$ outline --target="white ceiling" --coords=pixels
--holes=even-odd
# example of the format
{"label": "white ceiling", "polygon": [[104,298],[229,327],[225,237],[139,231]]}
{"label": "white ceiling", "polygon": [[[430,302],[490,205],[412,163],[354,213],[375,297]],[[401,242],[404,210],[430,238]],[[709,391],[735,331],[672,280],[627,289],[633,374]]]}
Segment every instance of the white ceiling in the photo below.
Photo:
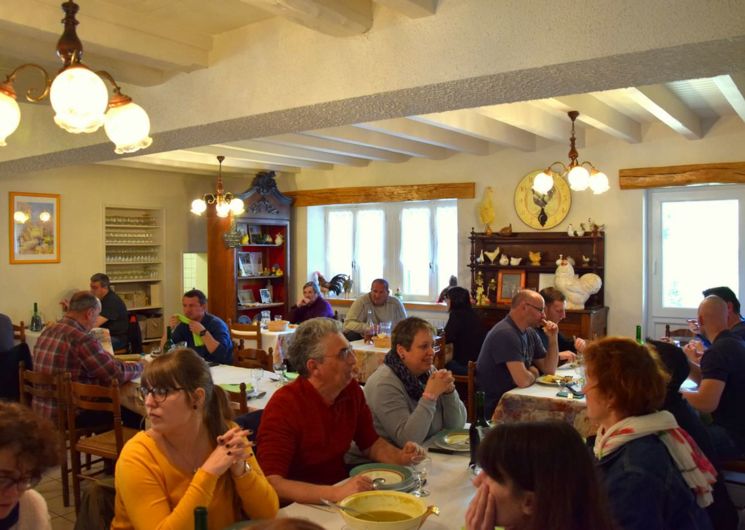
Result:
{"label": "white ceiling", "polygon": [[[584,130],[589,127],[630,143],[644,142],[644,125],[659,121],[690,140],[703,137],[717,118],[736,114],[745,121],[745,78],[724,74],[714,78],[677,81],[660,85],[623,89],[393,119],[213,145],[149,154],[105,163],[214,175],[217,153],[226,155],[225,171],[244,173],[267,169],[293,173],[306,168],[331,169],[335,166],[364,166],[374,161],[398,163],[417,157],[439,160],[461,153],[484,155],[499,149],[535,150],[537,142],[556,142],[566,145],[569,132],[568,110],[579,110],[578,131],[579,145],[584,143]],[[176,74],[210,67],[213,38],[221,34],[281,16],[317,31],[340,37],[366,33],[383,9],[408,17],[437,16],[437,0],[126,0],[80,0],[79,35],[85,46],[85,62],[104,64],[117,74],[117,82],[148,86],[161,84]],[[38,62],[52,72],[60,66],[49,55],[61,33],[59,0],[3,0],[0,4],[0,74],[21,62]],[[17,92],[22,93],[23,85],[16,85]]]}

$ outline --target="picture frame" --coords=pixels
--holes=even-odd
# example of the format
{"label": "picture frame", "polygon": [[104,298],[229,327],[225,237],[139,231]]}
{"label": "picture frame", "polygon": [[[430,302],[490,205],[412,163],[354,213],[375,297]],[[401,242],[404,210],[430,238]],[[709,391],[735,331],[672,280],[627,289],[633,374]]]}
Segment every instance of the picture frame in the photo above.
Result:
{"label": "picture frame", "polygon": [[497,283],[496,304],[510,304],[513,296],[519,290],[525,288],[526,280],[526,270],[500,270],[498,273]]}
{"label": "picture frame", "polygon": [[60,194],[31,193],[23,192],[9,192],[9,260],[11,264],[28,264],[59,263],[61,254],[60,249]]}
{"label": "picture frame", "polygon": [[538,292],[548,287],[555,287],[555,273],[540,273],[538,279]]}
{"label": "picture frame", "polygon": [[237,292],[240,305],[247,306],[255,305],[256,303],[253,295],[253,291],[250,289],[243,290],[239,290],[238,293]]}
{"label": "picture frame", "polygon": [[248,225],[248,235],[250,244],[264,244],[264,237],[262,233],[261,226],[257,225]]}
{"label": "picture frame", "polygon": [[272,297],[270,291],[267,289],[260,289],[259,291],[262,305],[263,304],[268,304],[272,303]]}

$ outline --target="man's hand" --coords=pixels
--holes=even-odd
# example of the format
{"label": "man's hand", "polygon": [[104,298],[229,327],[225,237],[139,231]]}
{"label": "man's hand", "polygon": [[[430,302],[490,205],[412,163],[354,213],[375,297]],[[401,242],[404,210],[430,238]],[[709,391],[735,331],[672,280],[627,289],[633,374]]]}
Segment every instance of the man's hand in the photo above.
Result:
{"label": "man's hand", "polygon": [[574,362],[576,359],[576,354],[573,352],[569,350],[564,350],[566,351],[559,352],[559,360],[561,361]]}
{"label": "man's hand", "polygon": [[409,441],[403,447],[400,451],[400,465],[408,466],[420,459],[426,455],[426,449],[416,443]]}
{"label": "man's hand", "polygon": [[193,334],[200,334],[200,332],[206,329],[201,323],[195,320],[191,320],[188,325],[188,326],[190,330]]}
{"label": "man's hand", "polygon": [[581,354],[585,352],[584,351],[587,345],[587,341],[585,339],[579,338],[575,338],[574,343],[575,348],[577,352]]}
{"label": "man's hand", "polygon": [[359,474],[342,483],[335,487],[330,499],[335,502],[339,502],[348,496],[355,493],[373,490],[373,483],[371,478],[363,474]]}
{"label": "man's hand", "polygon": [[483,471],[474,479],[473,483],[477,488],[477,492],[468,507],[465,520],[467,530],[493,530],[497,524],[497,508],[495,499],[490,494],[484,479],[484,473]]}
{"label": "man's hand", "polygon": [[543,319],[541,322],[544,332],[549,336],[556,336],[558,333],[558,325],[554,322]]}
{"label": "man's hand", "polygon": [[176,327],[181,323],[177,315],[172,315],[169,319],[169,324],[172,329],[172,331]]}
{"label": "man's hand", "polygon": [[701,359],[703,355],[703,345],[699,340],[693,339],[686,344],[683,348],[683,350],[690,363],[699,367]]}

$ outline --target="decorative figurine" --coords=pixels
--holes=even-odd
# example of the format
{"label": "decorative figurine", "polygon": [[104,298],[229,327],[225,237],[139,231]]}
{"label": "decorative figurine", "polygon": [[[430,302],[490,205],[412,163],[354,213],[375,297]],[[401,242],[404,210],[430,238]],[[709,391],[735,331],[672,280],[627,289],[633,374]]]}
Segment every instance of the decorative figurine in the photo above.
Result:
{"label": "decorative figurine", "polygon": [[273,240],[270,234],[265,234],[264,239],[264,243],[271,244],[273,244]]}
{"label": "decorative figurine", "polygon": [[510,265],[513,266],[518,266],[521,262],[523,258],[521,257],[514,257],[510,258]]}
{"label": "decorative figurine", "polygon": [[572,224],[570,223],[567,228],[567,235],[571,237],[574,237],[575,235],[575,230]]}
{"label": "decorative figurine", "polygon": [[531,265],[534,266],[539,266],[541,262],[541,252],[539,251],[529,251],[528,253],[528,257]]}
{"label": "decorative figurine", "polygon": [[488,285],[486,296],[487,297],[489,301],[491,301],[492,293],[494,294],[496,300],[496,296],[497,286],[495,278],[491,278]]}
{"label": "decorative figurine", "polygon": [[506,254],[502,254],[502,255],[499,260],[499,264],[503,266],[505,266],[509,264],[509,258]]}
{"label": "decorative figurine", "polygon": [[496,261],[496,259],[500,252],[500,248],[501,247],[497,246],[494,251],[489,252],[489,251],[484,252],[484,253],[489,259],[492,264]]}
{"label": "decorative figurine", "polygon": [[588,266],[590,265],[591,259],[590,257],[587,257],[583,255],[581,257],[583,266],[587,267]]}
{"label": "decorative figurine", "polygon": [[591,273],[587,273],[578,278],[574,271],[573,265],[566,259],[562,259],[556,270],[555,277],[555,286],[566,296],[566,309],[584,309],[584,305],[590,295],[597,293],[602,286],[602,280],[597,274]]}
{"label": "decorative figurine", "polygon": [[512,234],[512,227],[511,222],[510,224],[500,229],[498,233],[502,236],[511,236]]}
{"label": "decorative figurine", "polygon": [[484,253],[483,249],[482,249],[478,257],[475,259],[476,263],[483,264],[484,262]]}
{"label": "decorative figurine", "polygon": [[248,245],[249,243],[249,238],[247,233],[244,233],[241,238],[241,245]]}
{"label": "decorative figurine", "polygon": [[493,205],[492,194],[493,191],[491,187],[486,187],[483,198],[479,206],[479,216],[481,221],[485,226],[485,236],[490,236],[493,234],[490,224],[494,221],[495,213]]}
{"label": "decorative figurine", "polygon": [[279,246],[282,245],[283,241],[283,237],[281,233],[278,233],[275,237],[274,241],[275,245]]}

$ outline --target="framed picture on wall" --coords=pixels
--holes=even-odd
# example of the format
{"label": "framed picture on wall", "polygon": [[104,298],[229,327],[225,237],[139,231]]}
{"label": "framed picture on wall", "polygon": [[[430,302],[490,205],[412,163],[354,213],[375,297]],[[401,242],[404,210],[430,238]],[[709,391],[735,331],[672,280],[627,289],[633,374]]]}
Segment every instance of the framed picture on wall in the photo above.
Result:
{"label": "framed picture on wall", "polygon": [[500,270],[498,273],[497,286],[497,304],[509,304],[514,295],[521,289],[525,288],[526,276],[526,272],[523,270],[514,270],[504,271]]}
{"label": "framed picture on wall", "polygon": [[272,303],[272,299],[270,291],[267,289],[261,289],[259,290],[261,299],[261,303],[266,304]]}
{"label": "framed picture on wall", "polygon": [[60,195],[35,193],[9,192],[9,240],[10,246],[9,259],[11,264],[60,263]]}

